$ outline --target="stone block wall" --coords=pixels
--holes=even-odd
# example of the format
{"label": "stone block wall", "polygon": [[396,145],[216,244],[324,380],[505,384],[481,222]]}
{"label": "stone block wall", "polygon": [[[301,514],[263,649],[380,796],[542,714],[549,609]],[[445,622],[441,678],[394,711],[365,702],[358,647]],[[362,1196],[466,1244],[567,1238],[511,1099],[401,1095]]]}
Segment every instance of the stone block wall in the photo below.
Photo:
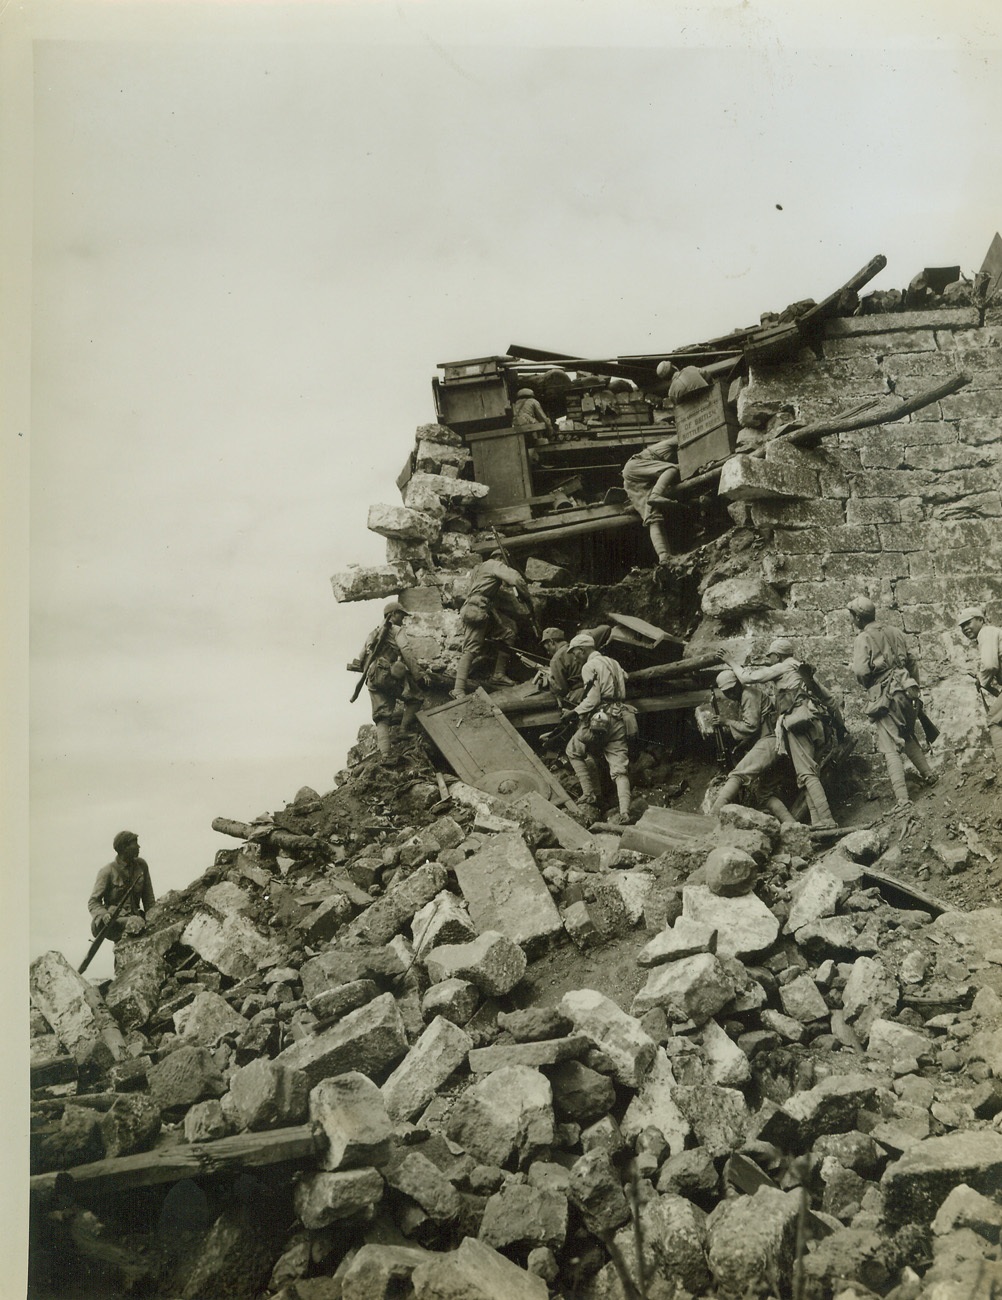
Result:
{"label": "stone block wall", "polygon": [[[963,370],[972,378],[963,390],[900,421],[826,438],[817,449],[804,450],[782,442],[766,444],[765,458],[743,475],[732,461],[720,488],[740,503],[743,521],[762,536],[762,575],[781,593],[785,606],[772,625],[796,637],[802,657],[818,666],[824,679],[844,691],[847,718],[867,733],[859,708],[862,694],[847,666],[854,631],[844,606],[856,591],[873,598],[882,617],[904,630],[918,657],[929,709],[963,762],[975,757],[980,741],[980,706],[968,675],[974,657],[956,627],[956,614],[963,605],[982,604],[993,622],[1002,618],[1002,325],[982,325],[977,310],[964,308],[835,319],[828,324],[821,357],[806,349],[795,362],[752,368],[743,400],[756,407],[790,408],[802,422],[825,418],[893,393],[905,400]],[[789,496],[791,483],[801,495]]]}

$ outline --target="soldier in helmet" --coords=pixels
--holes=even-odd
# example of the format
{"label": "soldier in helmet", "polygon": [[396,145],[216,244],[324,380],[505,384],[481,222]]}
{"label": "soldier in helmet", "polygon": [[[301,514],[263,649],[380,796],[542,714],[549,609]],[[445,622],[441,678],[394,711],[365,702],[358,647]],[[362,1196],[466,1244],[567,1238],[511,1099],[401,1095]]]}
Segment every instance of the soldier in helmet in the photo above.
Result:
{"label": "soldier in helmet", "polygon": [[552,422],[536,398],[531,388],[524,387],[518,390],[512,410],[512,426],[514,430],[524,434],[530,460],[534,462],[536,458],[534,450],[537,445],[547,443],[553,432]]}
{"label": "soldier in helmet", "polygon": [[793,642],[789,638],[778,637],[766,648],[766,667],[751,669],[730,665],[742,685],[773,682],[775,693],[775,737],[778,753],[787,753],[792,761],[798,786],[804,790],[813,829],[830,829],[836,826],[819,773],[819,756],[826,739],[827,725],[842,730],[841,715],[836,702],[829,692],[814,679],[812,669],[797,658]]}
{"label": "soldier in helmet", "polygon": [[494,665],[489,684],[496,686],[513,685],[512,679],[506,676],[510,647],[515,643],[517,620],[531,610],[529,589],[524,577],[504,561],[503,551],[496,549],[473,570],[469,592],[460,610],[464,634],[452,696],[460,699],[468,692],[468,681],[475,659],[489,640],[496,645]]}
{"label": "soldier in helmet", "polygon": [[980,607],[967,607],[958,615],[958,625],[964,637],[978,646],[979,662],[976,679],[983,696],[991,697],[991,702],[984,700],[988,711],[987,724],[998,770],[1002,774],[1002,629],[987,622],[984,610]]}
{"label": "soldier in helmet", "polygon": [[[739,761],[727,775],[709,810],[712,814],[725,804],[733,802],[754,782],[760,783],[765,776],[776,767],[782,756],[776,737],[776,712],[774,694],[768,685],[742,684],[733,670],[726,668],[717,674],[715,681],[716,689],[724,699],[737,706],[736,716],[720,718],[716,725],[727,732],[745,751]],[[776,794],[760,791],[767,810],[781,821],[794,821],[789,810]]]}
{"label": "soldier in helmet", "polygon": [[[91,929],[94,936],[107,926],[105,937],[116,942],[124,936],[133,936],[145,930],[147,912],[153,907],[155,900],[148,865],[139,854],[139,838],[133,831],[120,831],[113,839],[114,860],[99,871],[88,902],[88,909],[92,918]],[[112,915],[121,904],[116,920],[109,926]]]}
{"label": "soldier in helmet", "polygon": [[387,604],[383,611],[384,623],[372,631],[367,638],[360,659],[363,664],[382,637],[379,649],[368,669],[366,684],[369,693],[378,749],[383,763],[392,759],[391,724],[397,716],[398,707],[402,708],[400,735],[412,734],[423,699],[419,687],[423,680],[420,668],[407,647],[398,638],[397,634],[409,613],[396,601]]}
{"label": "soldier in helmet", "polygon": [[679,480],[676,439],[671,437],[646,447],[629,458],[623,468],[623,485],[631,504],[647,529],[659,564],[667,564],[672,553],[665,513],[678,508],[670,493]]}
{"label": "soldier in helmet", "polygon": [[875,726],[877,745],[884,757],[890,781],[898,806],[906,806],[911,803],[901,755],[908,757],[927,786],[935,784],[937,777],[932,771],[918,742],[916,727],[921,706],[917,666],[902,632],[890,625],[876,621],[876,608],[872,600],[857,594],[849,602],[847,608],[857,632],[852,651],[851,668],[857,679],[867,692],[864,710]]}

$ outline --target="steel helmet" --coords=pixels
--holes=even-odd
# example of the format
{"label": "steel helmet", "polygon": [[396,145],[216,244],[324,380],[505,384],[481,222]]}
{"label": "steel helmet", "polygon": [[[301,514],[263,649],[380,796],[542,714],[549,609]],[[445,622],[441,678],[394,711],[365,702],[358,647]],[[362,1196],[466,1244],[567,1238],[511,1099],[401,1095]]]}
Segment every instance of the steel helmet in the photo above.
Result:
{"label": "steel helmet", "polygon": [[548,627],[543,629],[540,639],[542,642],[553,641],[564,641],[567,639],[565,633],[560,629],[556,627]]}
{"label": "steel helmet", "polygon": [[116,854],[120,852],[134,842],[138,842],[138,835],[131,831],[126,830],[116,834],[113,840],[112,846]]}
{"label": "steel helmet", "polygon": [[773,640],[767,648],[766,653],[779,655],[785,657],[792,657],[795,653],[795,648],[791,639],[784,637],[778,637]]}
{"label": "steel helmet", "polygon": [[595,642],[592,637],[583,633],[579,633],[573,637],[569,643],[570,648],[582,648],[595,649]]}
{"label": "steel helmet", "polygon": [[848,603],[847,608],[851,613],[870,618],[874,617],[876,612],[875,604],[867,597],[861,595],[857,595],[852,597]]}
{"label": "steel helmet", "polygon": [[534,391],[530,388],[524,387],[517,390],[517,397],[521,398],[524,397],[534,397]]}
{"label": "steel helmet", "polygon": [[962,627],[968,622],[975,618],[979,618],[983,621],[986,621],[986,616],[984,610],[979,607],[967,607],[961,611],[957,618],[958,626]]}
{"label": "steel helmet", "polygon": [[396,613],[407,615],[407,612],[399,602],[393,601],[385,605],[383,609],[383,617],[387,618]]}
{"label": "steel helmet", "polygon": [[725,691],[738,685],[738,679],[735,673],[730,669],[725,668],[718,673],[715,680],[716,686],[721,690]]}

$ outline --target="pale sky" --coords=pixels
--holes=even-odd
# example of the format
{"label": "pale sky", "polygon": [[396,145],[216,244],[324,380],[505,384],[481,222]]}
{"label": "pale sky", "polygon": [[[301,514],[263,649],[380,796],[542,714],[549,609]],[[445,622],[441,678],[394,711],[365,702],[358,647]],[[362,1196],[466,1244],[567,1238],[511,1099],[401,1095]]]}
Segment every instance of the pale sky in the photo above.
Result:
{"label": "pale sky", "polygon": [[23,515],[30,505],[30,840],[18,759],[8,765],[10,903],[20,919],[30,861],[30,931],[19,923],[18,980],[30,957],[55,946],[77,965],[89,941],[85,898],[119,828],[138,830],[158,893],[190,883],[228,842],[208,829],[214,814],[246,818],[281,807],[303,783],[326,791],[368,709],[346,704],[354,681],[342,668],[379,616],[379,605],[336,605],[328,576],[350,562],[381,563],[385,544],[364,527],[369,503],[396,501],[395,482],[418,424],[434,419],[430,383],[437,362],[500,352],[513,342],[596,355],[667,349],[756,322],[761,312],[832,291],[879,251],[890,260],[874,287],[902,286],[927,264],[977,269],[1002,218],[1000,25],[997,4],[726,2],[507,3],[88,4],[10,5],[2,13],[4,280],[24,311],[6,314],[5,452],[7,739],[24,737],[25,605],[9,589],[28,575]]}

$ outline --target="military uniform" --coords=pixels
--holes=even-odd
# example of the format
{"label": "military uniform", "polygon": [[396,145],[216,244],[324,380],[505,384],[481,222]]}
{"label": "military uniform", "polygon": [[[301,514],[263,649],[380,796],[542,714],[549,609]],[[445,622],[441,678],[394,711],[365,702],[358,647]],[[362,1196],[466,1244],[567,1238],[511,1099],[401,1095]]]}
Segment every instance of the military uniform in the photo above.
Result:
{"label": "military uniform", "polygon": [[[424,701],[419,686],[421,674],[419,666],[407,647],[398,638],[399,623],[390,622],[374,629],[367,638],[359,661],[365,663],[381,636],[382,642],[378,653],[369,666],[366,678],[378,749],[383,758],[389,758],[391,751],[390,725],[396,716],[398,705],[403,709],[400,725],[401,735],[413,731],[417,715]],[[391,620],[394,613],[402,618],[406,613],[401,607],[390,604],[384,612],[384,617]]]}
{"label": "military uniform", "polygon": [[628,459],[623,468],[623,485],[631,504],[647,528],[659,562],[668,561],[671,552],[664,512],[673,505],[668,494],[679,479],[679,469],[675,462],[676,442],[674,438],[652,444]]}
{"label": "military uniform", "polygon": [[522,575],[498,558],[493,556],[478,565],[473,572],[469,592],[460,611],[464,633],[453,692],[454,697],[465,695],[469,676],[474,660],[489,639],[500,643],[497,650],[492,678],[494,684],[512,684],[505,676],[509,647],[514,644],[517,628],[516,619],[523,611],[516,594],[521,594],[527,604],[529,600],[528,587]]}
{"label": "military uniform", "polygon": [[998,770],[1002,773],[1002,628],[988,623],[981,608],[972,608],[962,612],[959,621],[962,630],[972,620],[977,619],[980,625],[974,636],[969,638],[978,646],[978,666],[976,678],[984,693],[991,697],[986,722]]}
{"label": "military uniform", "polygon": [[[593,754],[601,751],[616,786],[620,820],[629,819],[631,789],[628,772],[630,739],[637,731],[635,711],[626,704],[626,679],[622,667],[614,660],[601,654],[592,646],[582,669],[584,694],[574,711],[581,720],[565,751],[581,784],[583,803],[595,803],[597,798],[597,771]],[[575,637],[570,644],[573,650],[579,638]]]}
{"label": "military uniform", "polygon": [[130,846],[138,844],[137,837],[130,832],[121,832],[112,843],[116,853],[115,859],[100,869],[88,901],[88,909],[92,918],[91,931],[94,936],[105,926],[123,899],[126,900],[114,923],[106,930],[106,937],[116,942],[126,933],[137,933],[145,927],[145,914],[154,906],[155,900],[148,864],[140,856],[128,857]]}

